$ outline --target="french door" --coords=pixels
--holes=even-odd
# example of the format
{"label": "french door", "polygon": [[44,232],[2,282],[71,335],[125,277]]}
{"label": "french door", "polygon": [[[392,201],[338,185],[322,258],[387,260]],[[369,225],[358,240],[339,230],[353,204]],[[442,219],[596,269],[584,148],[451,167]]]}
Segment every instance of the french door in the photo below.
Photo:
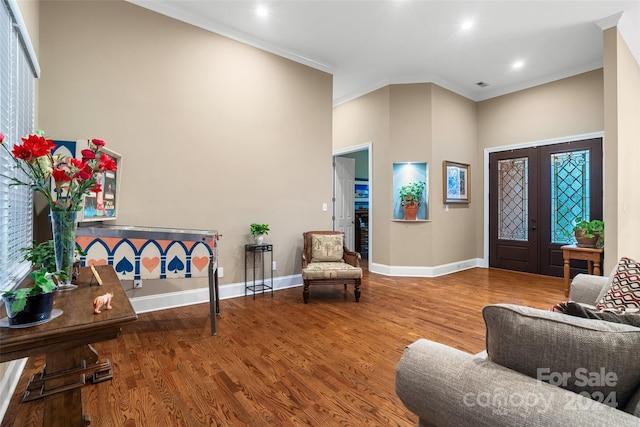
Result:
{"label": "french door", "polygon": [[[561,277],[563,273],[563,260],[561,246],[575,242],[572,231],[574,219],[578,217],[589,219],[602,219],[602,138],[491,153],[489,157],[489,266],[493,267]],[[579,270],[583,268],[584,261],[572,263],[572,267]]]}

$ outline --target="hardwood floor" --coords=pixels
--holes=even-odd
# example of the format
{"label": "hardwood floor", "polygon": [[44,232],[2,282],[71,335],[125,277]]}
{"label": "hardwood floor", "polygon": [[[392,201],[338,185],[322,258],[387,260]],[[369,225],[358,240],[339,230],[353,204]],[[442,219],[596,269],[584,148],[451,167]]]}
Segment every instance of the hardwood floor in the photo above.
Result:
{"label": "hardwood floor", "polygon": [[[222,300],[217,336],[210,336],[207,304],[141,314],[139,320],[127,326],[117,340],[94,345],[101,357],[111,359],[114,366],[114,380],[84,387],[83,406],[92,419],[91,426],[336,426],[416,426],[418,417],[405,409],[394,392],[395,368],[406,345],[422,337],[475,353],[483,350],[485,339],[481,308],[490,303],[516,303],[545,309],[564,299],[562,279],[500,270],[476,268],[437,278],[397,278],[365,273],[360,302],[355,303],[352,286],[345,294],[341,286],[312,286],[309,304],[303,304],[301,287],[276,292],[272,298],[268,295]],[[1,427],[42,425],[42,401],[19,403],[29,377],[42,368],[44,357],[30,358],[2,423]]]}

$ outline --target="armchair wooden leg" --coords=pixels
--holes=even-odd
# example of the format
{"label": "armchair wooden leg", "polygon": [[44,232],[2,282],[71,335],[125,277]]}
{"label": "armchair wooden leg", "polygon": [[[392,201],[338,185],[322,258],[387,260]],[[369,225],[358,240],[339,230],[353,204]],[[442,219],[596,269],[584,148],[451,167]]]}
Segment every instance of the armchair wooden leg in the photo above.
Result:
{"label": "armchair wooden leg", "polygon": [[309,298],[309,284],[306,280],[304,283],[303,290],[303,299],[305,304],[308,302]]}
{"label": "armchair wooden leg", "polygon": [[361,294],[361,284],[359,280],[357,283],[356,281],[354,294],[355,296],[356,302],[360,302],[359,301]]}

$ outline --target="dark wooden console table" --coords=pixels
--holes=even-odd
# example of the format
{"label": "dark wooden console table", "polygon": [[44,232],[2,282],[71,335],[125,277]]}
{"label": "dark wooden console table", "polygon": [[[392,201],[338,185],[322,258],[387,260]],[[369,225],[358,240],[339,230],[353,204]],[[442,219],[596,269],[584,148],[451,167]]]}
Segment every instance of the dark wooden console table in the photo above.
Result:
{"label": "dark wooden console table", "polygon": [[[90,424],[90,417],[82,412],[81,390],[84,385],[112,379],[111,361],[107,360],[100,361],[97,353],[90,344],[117,338],[123,324],[136,320],[137,316],[112,266],[95,266],[104,284],[99,286],[93,276],[90,268],[82,268],[77,282],[78,288],[72,291],[56,292],[53,308],[63,310],[62,315],[42,325],[22,329],[0,328],[0,362],[44,354],[46,358],[46,364],[41,374],[31,377],[22,402],[41,398],[45,399],[43,426],[86,426]],[[93,299],[108,292],[113,293],[112,310],[102,309],[102,314],[93,314]],[[0,310],[0,318],[7,316],[3,306]]]}

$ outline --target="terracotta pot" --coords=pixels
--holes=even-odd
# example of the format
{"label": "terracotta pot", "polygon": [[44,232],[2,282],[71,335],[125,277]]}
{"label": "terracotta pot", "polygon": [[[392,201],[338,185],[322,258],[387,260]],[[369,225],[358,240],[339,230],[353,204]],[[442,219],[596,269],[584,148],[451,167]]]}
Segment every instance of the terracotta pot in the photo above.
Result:
{"label": "terracotta pot", "polygon": [[417,214],[417,213],[419,206],[417,205],[405,205],[404,208],[404,212],[405,220],[416,220]]}

